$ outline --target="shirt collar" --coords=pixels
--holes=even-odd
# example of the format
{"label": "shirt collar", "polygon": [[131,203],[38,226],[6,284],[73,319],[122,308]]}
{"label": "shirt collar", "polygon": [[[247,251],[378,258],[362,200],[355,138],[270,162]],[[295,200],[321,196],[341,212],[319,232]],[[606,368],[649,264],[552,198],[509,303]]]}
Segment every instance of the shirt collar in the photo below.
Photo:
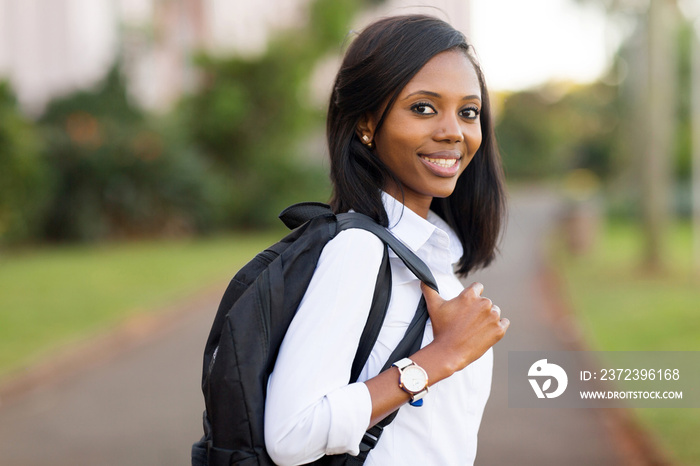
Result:
{"label": "shirt collar", "polygon": [[457,236],[448,224],[434,212],[430,211],[426,220],[417,214],[387,193],[382,191],[382,199],[389,221],[389,231],[416,253],[428,244],[448,251],[451,260],[450,265],[459,261],[463,252],[462,246]]}
{"label": "shirt collar", "polygon": [[461,258],[463,254],[463,247],[459,238],[452,228],[440,217],[432,211],[429,211],[427,220],[436,226],[437,230],[445,233],[447,237],[449,250],[451,258],[451,264],[456,264]]}

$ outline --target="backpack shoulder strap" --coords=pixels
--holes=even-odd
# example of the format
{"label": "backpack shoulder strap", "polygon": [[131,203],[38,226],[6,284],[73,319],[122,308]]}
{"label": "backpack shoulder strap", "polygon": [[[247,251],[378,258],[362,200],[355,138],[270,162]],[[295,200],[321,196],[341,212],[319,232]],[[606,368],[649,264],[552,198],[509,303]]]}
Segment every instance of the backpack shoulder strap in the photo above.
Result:
{"label": "backpack shoulder strap", "polygon": [[[438,290],[437,284],[431,272],[424,262],[419,258],[406,246],[395,237],[385,228],[366,215],[355,212],[349,212],[336,215],[338,222],[338,232],[346,229],[359,228],[369,231],[378,237],[392,249],[414,275],[433,289]],[[286,226],[291,229],[297,228],[309,220],[319,216],[330,216],[334,215],[329,205],[318,202],[305,202],[292,205],[280,213],[279,217]]]}
{"label": "backpack shoulder strap", "polygon": [[[336,215],[338,222],[338,231],[355,228],[363,229],[371,232],[381,239],[384,243],[388,245],[414,275],[433,289],[438,290],[437,284],[429,268],[406,246],[395,237],[385,228],[366,215],[355,212],[349,212]],[[318,202],[304,202],[290,206],[280,213],[279,217],[286,226],[291,229],[297,228],[309,220],[319,216],[330,216],[334,215],[329,205]]]}
{"label": "backpack shoulder strap", "polygon": [[[356,457],[348,454],[338,455],[328,455],[311,464],[315,466],[362,466],[371,451],[376,445],[384,430],[395,418],[398,413],[397,409],[365,432],[359,447],[360,451]],[[427,306],[424,298],[421,298],[414,316],[401,340],[386,362],[381,371],[387,370],[393,362],[409,356],[420,349],[426,322],[428,318]]]}
{"label": "backpack shoulder strap", "polygon": [[[405,333],[404,336],[387,360],[381,371],[383,372],[390,368],[394,362],[409,356],[420,349],[426,323],[429,317],[425,298],[421,297],[416,312]],[[391,423],[398,413],[398,409],[386,417],[368,430],[363,437],[360,446],[360,454],[356,457],[349,457],[348,465],[357,464],[363,464],[370,451],[377,443],[385,427]]]}
{"label": "backpack shoulder strap", "polygon": [[[407,267],[418,278],[436,291],[438,290],[437,283],[427,265],[386,229],[367,216],[359,213],[346,213],[337,215],[339,231],[354,228],[360,228],[371,232],[380,238],[387,246],[391,248]],[[387,370],[393,362],[413,354],[420,349],[426,322],[429,317],[425,300],[422,296],[414,316],[403,337],[386,362],[381,372]],[[328,458],[327,464],[341,464],[345,466],[360,466],[364,463],[369,453],[376,445],[384,430],[396,417],[398,409],[365,432],[360,445],[360,453],[356,456],[344,455],[340,458]],[[355,375],[356,364],[361,363],[357,370],[357,376],[364,365],[375,343],[386,312],[386,307],[381,315],[373,308],[370,313],[365,331],[369,328],[377,328],[376,334],[369,338],[363,333],[353,366],[353,375]],[[378,278],[375,296],[380,286],[380,278]],[[390,287],[390,268],[387,273]],[[385,248],[383,267],[387,257]]]}
{"label": "backpack shoulder strap", "polygon": [[377,277],[370,309],[355,355],[351,368],[350,383],[356,382],[370,355],[383,325],[390,299],[392,284],[392,279],[387,248],[384,246],[382,260]]}

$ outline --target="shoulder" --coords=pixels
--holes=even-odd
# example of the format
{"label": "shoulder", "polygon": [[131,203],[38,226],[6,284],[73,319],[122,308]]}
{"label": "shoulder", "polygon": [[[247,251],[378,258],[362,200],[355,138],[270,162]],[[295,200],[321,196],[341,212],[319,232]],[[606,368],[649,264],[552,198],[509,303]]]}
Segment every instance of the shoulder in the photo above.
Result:
{"label": "shoulder", "polygon": [[[313,320],[321,319],[314,310],[322,309],[324,320],[332,316],[336,321],[341,321],[337,314],[350,314],[355,318],[362,315],[356,309],[365,309],[369,310],[372,296],[383,258],[383,242],[372,233],[362,230],[350,229],[341,232],[326,244],[321,254],[297,314],[306,316]],[[346,309],[349,304],[355,311]]]}
{"label": "shoulder", "polygon": [[366,230],[354,228],[342,231],[326,244],[319,259],[317,270],[328,271],[328,269],[341,269],[346,273],[367,273],[376,275],[382,260],[384,248],[384,243],[374,234]]}
{"label": "shoulder", "polygon": [[336,254],[358,256],[368,259],[377,257],[381,260],[384,248],[384,244],[381,239],[372,233],[366,230],[358,228],[354,228],[340,231],[324,248],[322,255],[338,255]]}

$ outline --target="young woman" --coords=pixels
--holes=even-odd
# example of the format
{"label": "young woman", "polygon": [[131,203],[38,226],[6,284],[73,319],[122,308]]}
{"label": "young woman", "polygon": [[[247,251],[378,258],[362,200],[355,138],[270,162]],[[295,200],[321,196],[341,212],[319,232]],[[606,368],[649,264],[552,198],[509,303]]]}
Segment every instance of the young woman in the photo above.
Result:
{"label": "young woman", "polygon": [[[337,213],[353,210],[374,218],[411,249],[429,266],[437,281],[440,294],[420,283],[395,255],[390,260],[392,271],[391,301],[379,337],[357,383],[348,384],[351,366],[369,310],[384,248],[379,238],[364,230],[346,230],[325,246],[311,283],[284,340],[268,386],[265,413],[266,447],[275,462],[285,465],[304,464],[325,455],[345,453],[356,455],[365,430],[398,408],[402,407],[366,460],[367,465],[465,465],[474,463],[478,427],[490,389],[493,357],[491,347],[503,337],[510,323],[483,293],[483,286],[477,282],[464,289],[454,272],[461,276],[492,262],[505,210],[502,171],[493,133],[488,94],[480,68],[463,35],[441,20],[426,16],[411,15],[386,18],[372,24],[353,40],[338,73],[330,101],[327,128],[333,186],[332,206]],[[426,299],[430,318],[425,329],[421,349],[385,372],[379,371],[401,339],[423,294]],[[422,398],[422,407],[408,404]]]}

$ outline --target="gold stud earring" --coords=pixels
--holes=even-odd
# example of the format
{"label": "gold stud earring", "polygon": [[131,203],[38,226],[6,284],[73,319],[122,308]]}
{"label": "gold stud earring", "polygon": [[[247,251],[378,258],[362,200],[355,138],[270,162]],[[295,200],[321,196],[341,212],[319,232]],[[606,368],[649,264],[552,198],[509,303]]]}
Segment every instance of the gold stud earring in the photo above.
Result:
{"label": "gold stud earring", "polygon": [[366,135],[364,135],[363,134],[362,139],[365,144],[369,143],[369,137]]}

